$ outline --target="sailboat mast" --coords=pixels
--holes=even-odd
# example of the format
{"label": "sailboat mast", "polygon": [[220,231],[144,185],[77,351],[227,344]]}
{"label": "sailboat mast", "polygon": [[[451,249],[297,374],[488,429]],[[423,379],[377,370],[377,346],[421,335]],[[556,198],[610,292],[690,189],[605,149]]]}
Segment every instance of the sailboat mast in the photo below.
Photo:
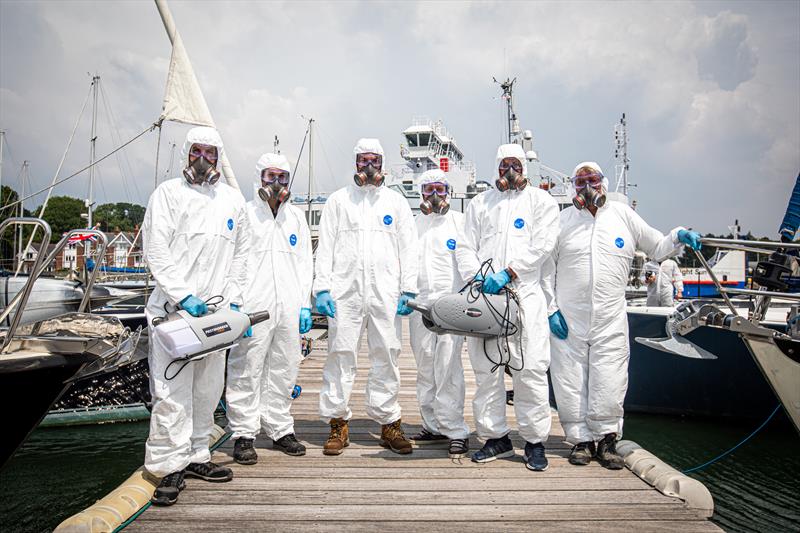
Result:
{"label": "sailboat mast", "polygon": [[313,129],[314,119],[310,117],[309,122],[309,169],[308,180],[307,203],[307,221],[310,227],[312,220],[311,213],[312,201],[311,196],[313,173]]}
{"label": "sailboat mast", "polygon": [[93,221],[93,206],[94,200],[93,196],[95,169],[94,166],[96,154],[96,139],[97,109],[98,87],[100,77],[96,75],[92,79],[93,101],[90,146],[89,188],[87,203],[87,208],[88,228],[92,229]]}
{"label": "sailboat mast", "polygon": [[[24,237],[22,225],[18,225],[17,234],[18,235],[17,242],[17,265],[16,272],[20,271],[20,267],[23,263],[23,243]],[[28,178],[28,174],[29,160],[24,160],[20,175],[21,176],[20,183],[20,199],[25,199],[25,184]],[[20,201],[18,214],[19,218],[24,216],[24,203]]]}
{"label": "sailboat mast", "polygon": [[5,131],[0,129],[0,205],[2,205],[2,193],[1,195],[2,187],[2,174],[3,152],[3,147],[4,143]]}

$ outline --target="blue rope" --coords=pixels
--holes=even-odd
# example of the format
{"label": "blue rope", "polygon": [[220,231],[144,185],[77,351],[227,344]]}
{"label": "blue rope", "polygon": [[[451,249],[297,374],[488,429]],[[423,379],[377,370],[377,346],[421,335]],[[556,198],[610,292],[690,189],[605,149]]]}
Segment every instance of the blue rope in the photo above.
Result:
{"label": "blue rope", "polygon": [[730,449],[714,458],[698,466],[682,471],[683,474],[691,473],[700,470],[702,470],[734,452],[758,433],[762,429],[766,426],[766,425],[781,408],[781,404],[778,404],[773,411],[762,424],[743,440]]}

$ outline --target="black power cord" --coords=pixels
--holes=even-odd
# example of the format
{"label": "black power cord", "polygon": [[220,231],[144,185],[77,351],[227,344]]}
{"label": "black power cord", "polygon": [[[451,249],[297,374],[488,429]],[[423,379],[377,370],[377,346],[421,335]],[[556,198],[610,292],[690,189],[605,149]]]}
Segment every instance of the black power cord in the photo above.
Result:
{"label": "black power cord", "polygon": [[[509,375],[513,371],[520,371],[524,369],[524,355],[522,337],[522,327],[511,318],[510,304],[513,299],[521,313],[521,307],[518,295],[509,287],[503,287],[498,293],[505,296],[506,304],[504,309],[498,309],[482,290],[484,281],[489,275],[495,272],[490,258],[483,262],[474,276],[459,292],[468,290],[467,301],[471,303],[483,298],[493,318],[502,329],[502,334],[495,338],[496,345],[499,355],[499,359],[495,360],[489,355],[486,344],[488,339],[484,338],[483,343],[484,354],[493,366],[491,370],[492,373],[502,366]],[[518,338],[519,351],[521,363],[518,368],[512,365],[510,338],[516,335]]]}

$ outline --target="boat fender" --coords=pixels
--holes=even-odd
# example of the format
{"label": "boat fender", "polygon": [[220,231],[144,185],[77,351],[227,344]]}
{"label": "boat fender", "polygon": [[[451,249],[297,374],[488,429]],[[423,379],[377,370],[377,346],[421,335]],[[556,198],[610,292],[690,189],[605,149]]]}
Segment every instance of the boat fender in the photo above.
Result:
{"label": "boat fender", "polygon": [[634,442],[630,441],[620,441],[617,445],[617,451],[624,459],[627,467],[639,477],[665,495],[683,500],[689,508],[696,509],[703,513],[705,517],[710,517],[714,511],[713,497],[707,488],[699,481],[687,476],[666,463]]}

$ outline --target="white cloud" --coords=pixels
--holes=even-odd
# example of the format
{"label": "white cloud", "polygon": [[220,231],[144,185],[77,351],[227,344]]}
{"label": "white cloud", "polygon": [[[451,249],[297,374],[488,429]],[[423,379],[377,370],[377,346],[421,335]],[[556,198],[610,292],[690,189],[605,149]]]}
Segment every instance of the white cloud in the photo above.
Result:
{"label": "white cloud", "polygon": [[[306,124],[300,116],[313,116],[318,123],[315,165],[318,189],[329,191],[349,181],[352,143],[361,135],[381,138],[391,160],[398,161],[399,134],[413,115],[425,113],[444,120],[485,179],[490,174],[502,119],[491,76],[518,75],[516,103],[523,127],[533,129],[539,153],[549,165],[568,170],[580,159],[595,159],[612,169],[611,125],[626,111],[631,128],[632,172],[642,215],[661,230],[680,222],[719,233],[735,216],[760,233],[773,232],[800,162],[800,69],[796,59],[800,43],[800,3],[715,4],[682,2],[484,2],[369,3],[351,2],[239,2],[169,3],[240,180],[249,177],[257,155],[271,147],[272,135],[279,134],[282,149],[295,158]],[[124,138],[135,134],[158,116],[169,57],[169,44],[154,6],[148,2],[1,4],[0,13],[0,120],[19,159],[32,158],[37,169],[54,169],[88,86],[87,71],[100,73]],[[106,200],[126,200],[125,195],[146,197],[152,183],[155,141],[152,135],[126,150],[135,174],[139,192],[125,184],[116,163],[103,166]],[[74,170],[87,161],[88,122],[84,121],[67,167]],[[171,124],[163,129],[161,167],[163,171],[170,139],[180,143],[185,128]],[[63,193],[85,194],[85,179],[65,187]],[[101,127],[100,154],[113,147]],[[39,180],[44,184],[53,170],[43,170]],[[306,169],[302,165],[297,174],[304,183]]]}

